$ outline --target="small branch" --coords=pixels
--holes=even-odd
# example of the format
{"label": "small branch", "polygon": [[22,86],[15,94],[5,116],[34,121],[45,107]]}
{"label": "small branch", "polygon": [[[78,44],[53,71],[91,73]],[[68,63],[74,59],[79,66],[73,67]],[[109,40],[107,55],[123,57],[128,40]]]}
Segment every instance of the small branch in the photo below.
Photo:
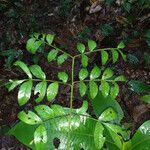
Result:
{"label": "small branch", "polygon": [[[89,52],[88,52],[82,53],[86,55],[93,53],[99,52],[105,50],[118,49],[116,48],[102,48],[104,49],[99,49]],[[77,54],[79,55],[75,55],[74,58],[82,56],[82,54]]]}

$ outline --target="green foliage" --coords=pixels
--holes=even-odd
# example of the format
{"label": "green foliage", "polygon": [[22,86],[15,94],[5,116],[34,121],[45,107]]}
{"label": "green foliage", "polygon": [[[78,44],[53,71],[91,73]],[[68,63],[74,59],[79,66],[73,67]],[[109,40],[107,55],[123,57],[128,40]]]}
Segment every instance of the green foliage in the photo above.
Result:
{"label": "green foliage", "polygon": [[[29,100],[33,90],[36,97],[35,102],[38,103],[42,101],[46,97],[51,104],[51,106],[41,105],[35,106],[33,110],[26,112],[23,110],[19,112],[18,117],[20,120],[9,132],[10,135],[14,135],[20,142],[34,150],[52,150],[56,148],[53,142],[55,138],[59,139],[58,149],[74,149],[97,150],[105,148],[110,149],[124,149],[130,145],[124,141],[128,140],[129,135],[120,124],[120,122],[124,115],[120,106],[114,98],[116,98],[119,92],[118,82],[125,81],[124,75],[116,76],[111,68],[105,68],[102,66],[95,65],[90,68],[88,62],[90,53],[100,53],[102,60],[102,65],[105,65],[109,59],[109,51],[112,55],[114,64],[119,59],[119,52],[125,60],[125,56],[121,50],[126,46],[122,43],[120,43],[117,48],[101,49],[95,49],[97,46],[96,42],[92,40],[88,40],[87,44],[77,43],[77,50],[80,54],[73,56],[67,53],[53,45],[54,36],[50,34],[46,35],[44,33],[40,39],[39,34],[35,34],[27,41],[27,50],[35,55],[41,45],[46,44],[52,48],[47,57],[49,63],[56,60],[58,65],[60,65],[68,59],[72,59],[71,77],[64,70],[57,73],[57,77],[60,81],[47,79],[46,75],[39,65],[33,65],[29,66],[21,61],[17,61],[13,64],[20,68],[28,76],[20,80],[9,80],[9,92],[18,86],[19,86],[18,97],[18,102],[20,106],[25,105]],[[51,103],[55,100],[61,85],[65,85],[70,86],[71,91],[70,96],[70,104],[69,108]],[[87,96],[91,100],[96,117],[94,118],[89,114],[87,113],[88,107],[88,102],[84,100],[82,107],[77,109],[73,109],[74,91],[74,87],[78,87],[81,97]],[[78,57],[82,65],[78,75],[79,80],[75,80],[75,63]]]}
{"label": "green foliage", "polygon": [[15,60],[16,59],[21,59],[23,54],[21,50],[18,50],[10,49],[8,50],[7,50],[0,52],[0,56],[2,56],[6,57],[5,64],[6,67],[10,68]]}
{"label": "green foliage", "polygon": [[109,24],[103,24],[105,25],[101,25],[100,28],[101,31],[103,36],[105,37],[110,35],[114,30],[114,28]]}

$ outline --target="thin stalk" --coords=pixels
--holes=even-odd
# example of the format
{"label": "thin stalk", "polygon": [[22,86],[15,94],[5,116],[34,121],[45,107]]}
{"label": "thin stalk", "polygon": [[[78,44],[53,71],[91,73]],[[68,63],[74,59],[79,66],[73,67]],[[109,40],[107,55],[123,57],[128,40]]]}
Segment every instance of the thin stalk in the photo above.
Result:
{"label": "thin stalk", "polygon": [[47,45],[52,47],[52,48],[56,49],[62,53],[64,53],[68,55],[69,57],[73,59],[73,56],[66,52],[60,49],[53,45],[49,45],[46,41],[45,44],[47,44]]}
{"label": "thin stalk", "polygon": [[[102,49],[98,49],[93,51],[82,53],[86,55],[93,53],[99,52],[105,50],[118,49],[116,48],[104,48]],[[75,55],[74,57],[79,57],[83,55],[81,54],[77,54],[79,55]]]}

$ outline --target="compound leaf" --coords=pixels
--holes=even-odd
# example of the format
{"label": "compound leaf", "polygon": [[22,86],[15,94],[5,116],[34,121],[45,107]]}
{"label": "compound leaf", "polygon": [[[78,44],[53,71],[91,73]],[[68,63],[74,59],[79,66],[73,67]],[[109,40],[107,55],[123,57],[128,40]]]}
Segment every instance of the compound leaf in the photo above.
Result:
{"label": "compound leaf", "polygon": [[111,50],[113,63],[117,62],[117,61],[119,57],[118,51],[114,49]]}
{"label": "compound leaf", "polygon": [[64,53],[65,54],[60,55],[57,59],[57,64],[60,65],[65,62],[66,59],[67,61],[68,55]]}
{"label": "compound leaf", "polygon": [[114,98],[114,100],[117,96],[119,92],[119,87],[117,83],[113,83],[113,85],[110,90],[110,96]]}
{"label": "compound leaf", "polygon": [[100,68],[96,65],[95,65],[90,74],[90,78],[91,80],[94,79],[98,78],[100,76],[101,72]]}
{"label": "compound leaf", "polygon": [[102,76],[102,79],[108,79],[112,77],[114,73],[110,68],[107,68],[104,72]]}
{"label": "compound leaf", "polygon": [[100,89],[104,97],[107,97],[109,93],[110,89],[109,83],[104,80],[101,81]]}

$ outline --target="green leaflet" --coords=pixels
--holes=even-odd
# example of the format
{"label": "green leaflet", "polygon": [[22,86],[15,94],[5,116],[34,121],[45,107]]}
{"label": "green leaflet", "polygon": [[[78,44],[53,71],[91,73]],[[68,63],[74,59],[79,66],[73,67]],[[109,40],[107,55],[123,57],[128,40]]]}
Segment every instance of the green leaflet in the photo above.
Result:
{"label": "green leaflet", "polygon": [[81,43],[77,43],[77,49],[80,53],[84,53],[85,51],[85,45]]}
{"label": "green leaflet", "polygon": [[95,65],[90,74],[90,78],[91,80],[94,79],[98,78],[100,76],[101,72],[100,68],[96,65]]}
{"label": "green leaflet", "polygon": [[114,49],[111,50],[113,63],[117,62],[117,61],[119,57],[118,51]]}
{"label": "green leaflet", "polygon": [[79,73],[79,79],[81,80],[85,80],[83,79],[87,78],[88,74],[88,72],[86,68],[82,68]]}
{"label": "green leaflet", "polygon": [[112,121],[116,119],[117,117],[117,113],[112,109],[114,108],[109,107],[111,108],[108,108],[102,113],[98,119],[101,121],[107,122],[108,121]]}
{"label": "green leaflet", "polygon": [[102,65],[105,65],[108,60],[108,53],[106,51],[102,50],[101,53],[101,57]]}
{"label": "green leaflet", "polygon": [[82,98],[85,94],[87,89],[87,88],[86,84],[82,81],[79,83],[79,91]]}
{"label": "green leaflet", "polygon": [[122,42],[120,42],[117,47],[117,49],[121,49],[125,48],[125,44]]}
{"label": "green leaflet", "polygon": [[94,135],[94,139],[97,150],[98,149],[104,148],[103,147],[105,141],[105,137],[103,135],[104,128],[102,124],[99,122],[98,121],[95,127]]}
{"label": "green leaflet", "polygon": [[93,51],[97,46],[96,42],[92,40],[88,40],[88,45],[89,51]]}
{"label": "green leaflet", "polygon": [[55,83],[52,83],[48,86],[47,91],[47,97],[48,101],[50,101],[54,100],[58,92],[58,90],[59,86],[57,82],[53,82]]}
{"label": "green leaflet", "polygon": [[41,116],[42,119],[49,119],[54,117],[54,112],[49,106],[43,105],[37,105],[39,106],[35,106],[34,108],[38,115]]}
{"label": "green leaflet", "polygon": [[143,149],[148,150],[150,146],[150,141],[149,143],[150,139],[150,120],[147,121],[141,125],[134,135],[131,140],[132,146],[132,150],[141,150]]}
{"label": "green leaflet", "polygon": [[114,98],[114,100],[117,96],[119,92],[119,87],[117,83],[113,83],[113,87],[112,85],[110,91],[110,96]]}
{"label": "green leaflet", "polygon": [[32,87],[32,80],[30,80],[25,82],[20,86],[18,94],[18,102],[20,106],[21,106],[27,103],[28,100],[30,99]]}
{"label": "green leaflet", "polygon": [[43,41],[39,40],[34,39],[36,38],[31,38],[27,41],[26,48],[27,50],[33,54],[35,54],[38,49],[43,43]]}
{"label": "green leaflet", "polygon": [[110,88],[109,83],[104,80],[101,81],[100,89],[104,97],[107,97],[109,94]]}
{"label": "green leaflet", "polygon": [[46,149],[47,137],[47,132],[44,125],[41,125],[35,130],[34,135],[34,142],[36,149],[37,150],[42,150]]}
{"label": "green leaflet", "polygon": [[82,54],[81,59],[82,66],[86,68],[88,65],[88,57],[84,54]]}
{"label": "green leaflet", "polygon": [[142,96],[140,99],[144,102],[150,104],[150,94],[149,94]]}
{"label": "green leaflet", "polygon": [[89,88],[90,96],[93,100],[95,98],[98,92],[98,87],[96,83],[97,82],[91,81],[89,83]]}
{"label": "green leaflet", "polygon": [[11,84],[8,90],[11,91],[12,90],[20,84],[24,82],[26,80],[9,80],[9,81]]}
{"label": "green leaflet", "polygon": [[57,59],[57,64],[60,65],[66,61],[68,57],[68,55],[64,53],[65,54],[60,55]]}
{"label": "green leaflet", "polygon": [[38,94],[38,98],[35,99],[36,102],[41,102],[45,96],[46,93],[47,83],[46,81],[41,81],[43,82],[38,83],[35,88],[34,93],[34,95]]}
{"label": "green leaflet", "polygon": [[26,64],[21,61],[17,61],[13,64],[16,66],[18,66],[29,76],[27,77],[32,78],[32,75],[29,69]]}
{"label": "green leaflet", "polygon": [[110,68],[107,68],[104,72],[102,76],[102,79],[108,79],[112,77],[114,73]]}
{"label": "green leaflet", "polygon": [[150,85],[146,84],[141,81],[136,80],[132,80],[128,82],[129,85],[131,90],[137,93],[141,93],[148,92],[150,91]]}
{"label": "green leaflet", "polygon": [[65,72],[59,72],[58,74],[58,78],[64,82],[65,84],[68,80],[68,74]]}
{"label": "green leaflet", "polygon": [[36,65],[31,65],[33,66],[29,66],[31,67],[29,68],[33,75],[37,78],[41,79],[45,79],[46,77],[45,73],[43,72],[40,66]]}
{"label": "green leaflet", "polygon": [[49,45],[51,45],[54,39],[54,35],[48,34],[46,37],[46,41],[47,41]]}
{"label": "green leaflet", "polygon": [[50,62],[54,60],[55,60],[56,57],[58,53],[58,50],[56,49],[52,49],[48,54],[47,58],[48,62]]}
{"label": "green leaflet", "polygon": [[39,116],[37,116],[34,112],[30,111],[29,110],[27,114],[23,111],[22,111],[18,113],[18,118],[22,121],[28,124],[33,125],[42,123],[42,121]]}
{"label": "green leaflet", "polygon": [[122,75],[121,75],[117,77],[113,80],[116,81],[126,81],[126,78]]}

